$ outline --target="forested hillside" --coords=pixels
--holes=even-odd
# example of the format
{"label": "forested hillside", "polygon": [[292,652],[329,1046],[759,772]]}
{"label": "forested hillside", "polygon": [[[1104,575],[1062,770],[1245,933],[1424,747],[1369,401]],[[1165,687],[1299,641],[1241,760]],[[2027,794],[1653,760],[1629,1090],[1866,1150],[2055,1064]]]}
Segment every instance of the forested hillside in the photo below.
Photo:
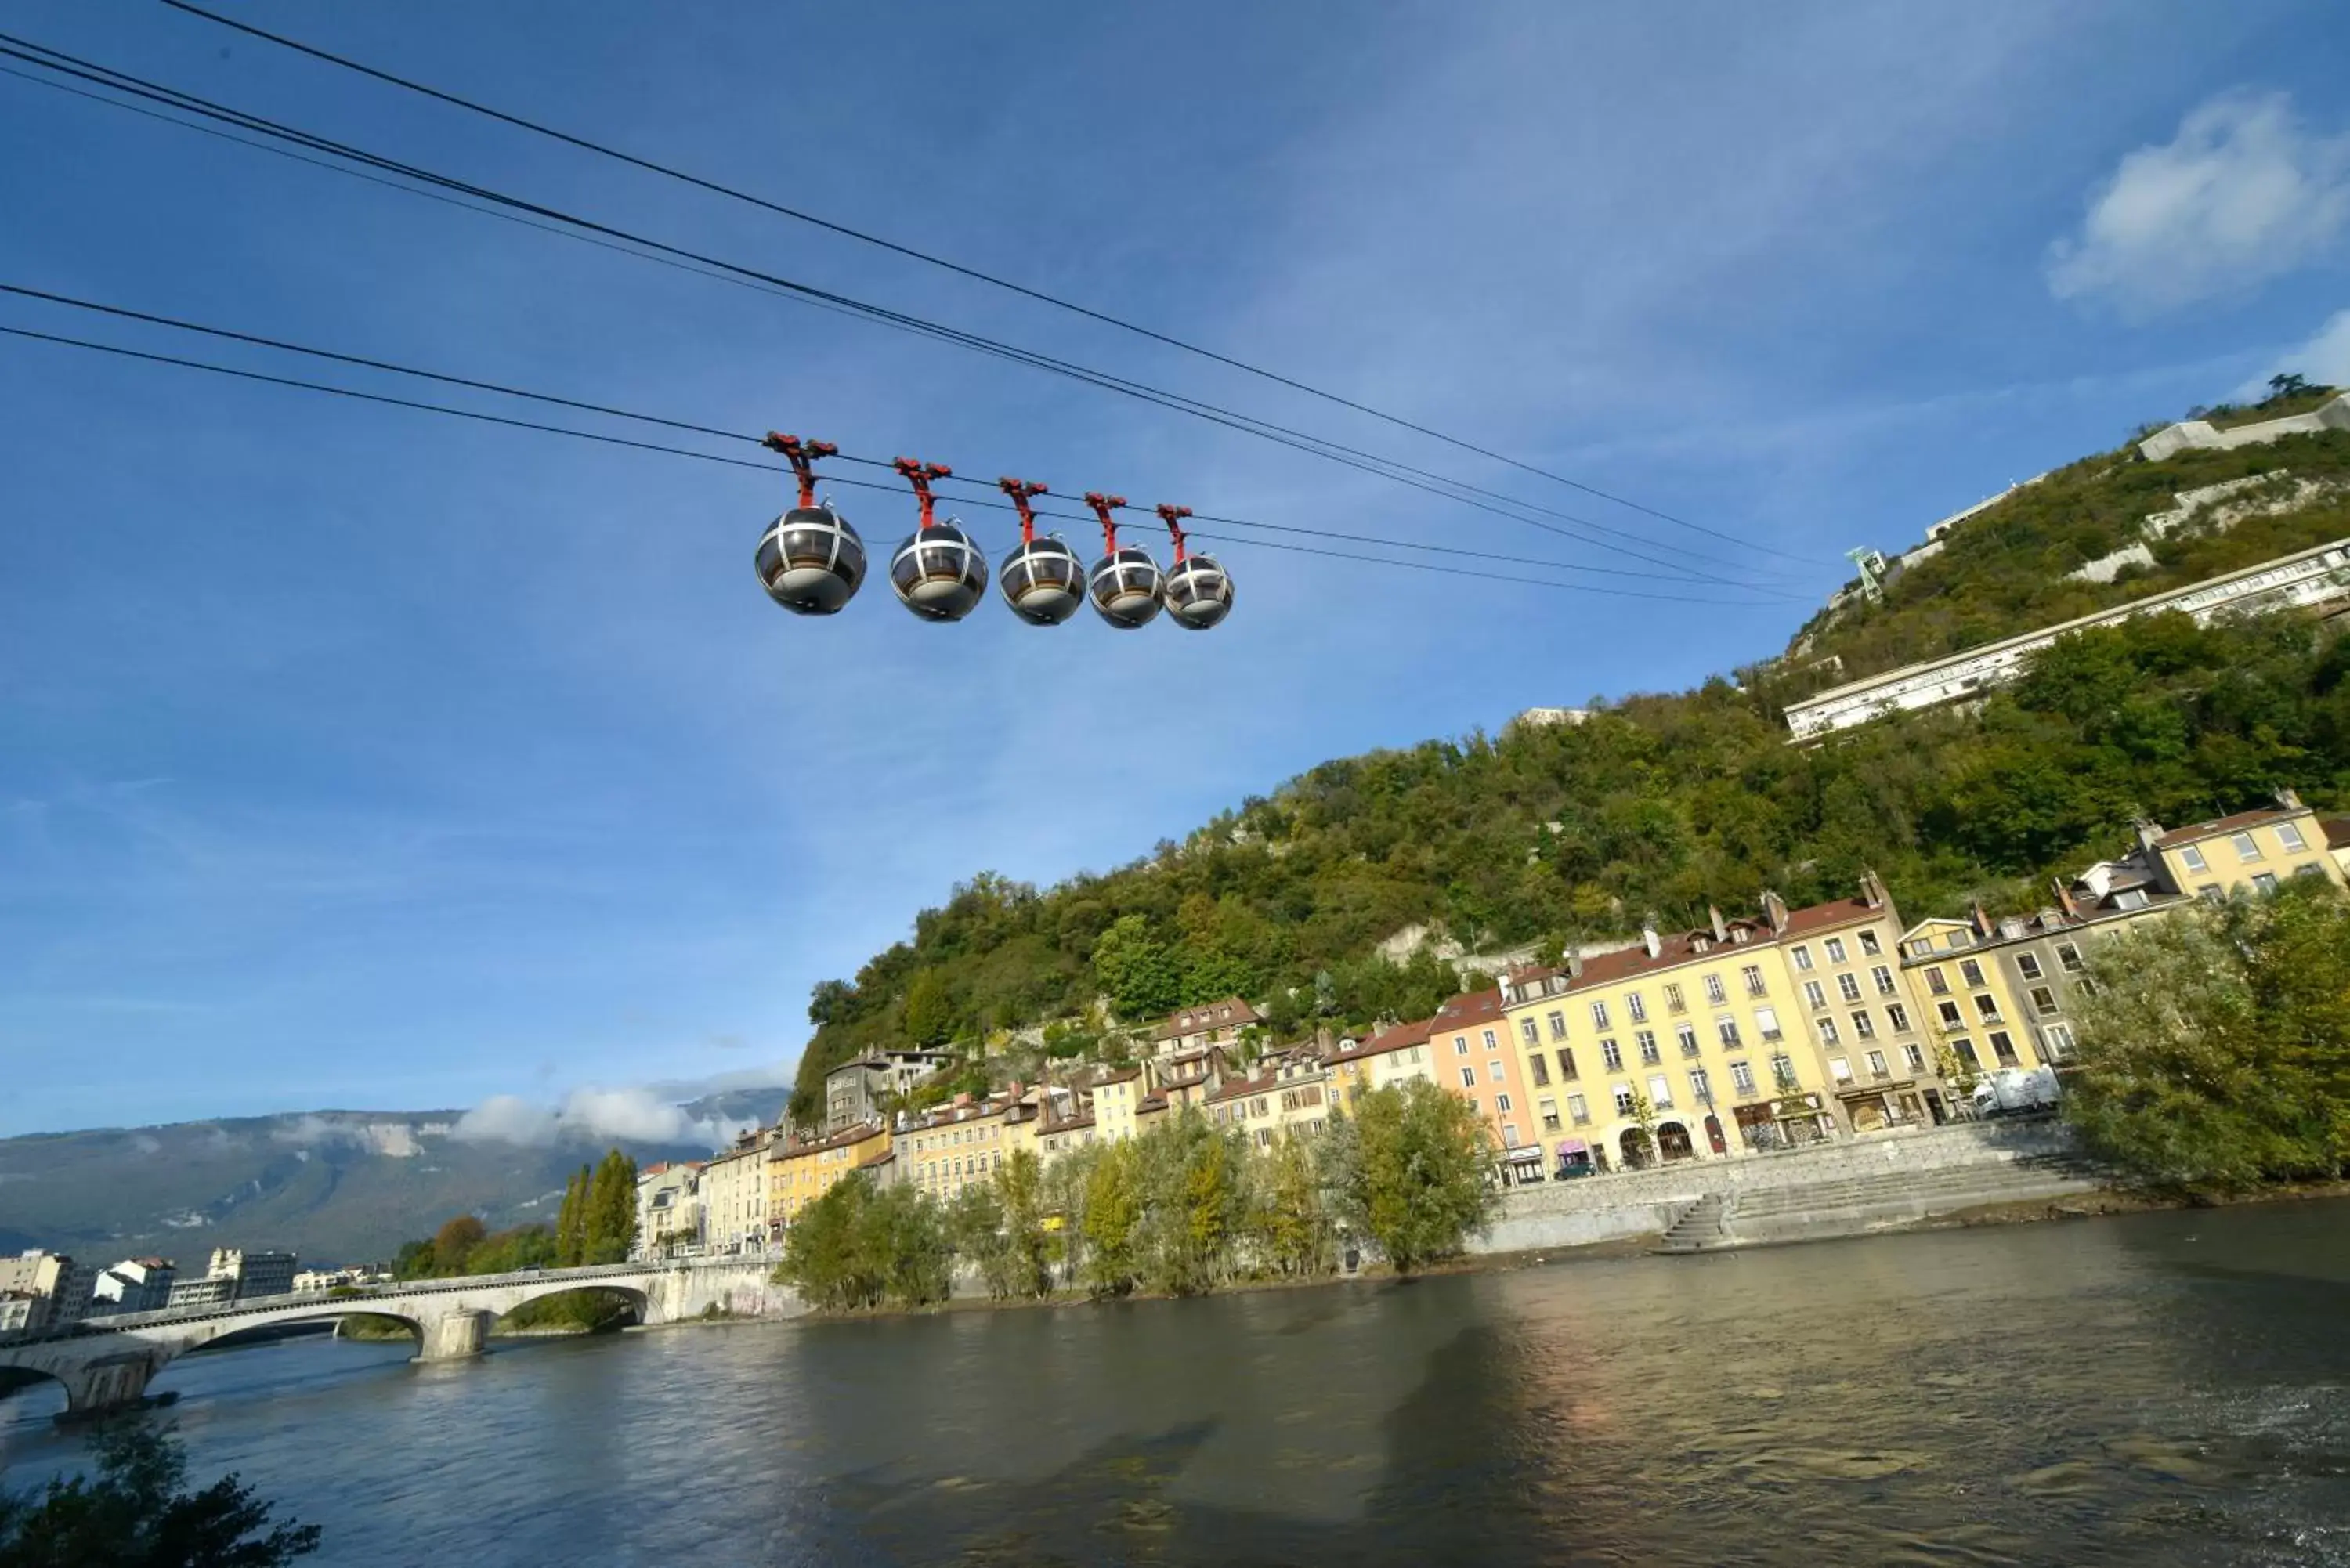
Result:
{"label": "forested hillside", "polygon": [[[2070,640],[2025,683],[1981,707],[1892,718],[1810,749],[1790,746],[1777,711],[1802,690],[1772,666],[1679,695],[1629,697],[1575,725],[1516,730],[1327,763],[1127,867],[1042,891],[983,874],[917,919],[914,937],[816,991],[793,1115],[816,1108],[824,1070],[877,1044],[972,1043],[1044,1021],[1079,1018],[1102,996],[1128,1022],[1237,992],[1267,1004],[1274,1033],[1424,1013],[1455,984],[1449,968],[1426,959],[1402,970],[1376,957],[1376,944],[1417,922],[1482,945],[1622,937],[1651,911],[1669,924],[1696,924],[1710,903],[1746,909],[1765,886],[1798,903],[1842,895],[1865,865],[1877,868],[1909,914],[2037,904],[2047,875],[2125,848],[2135,815],[2181,822],[2236,810],[2289,785],[2322,807],[2350,803],[2350,647],[2299,618],[2199,630],[2181,617]],[[1811,658],[1839,653],[1847,676],[1981,643],[2350,533],[2350,507],[2338,493],[2288,514],[2158,545],[2156,568],[2110,586],[2064,582],[2064,572],[2130,541],[2137,518],[2171,506],[2173,492],[2282,467],[2298,478],[2350,477],[2350,434],[2326,433],[2236,452],[2193,452],[2149,464],[2127,448],[2062,470],[1956,530],[1944,554],[1903,576],[1881,603],[1812,628]],[[1087,1027],[1056,1025],[1048,1051],[1069,1055],[1096,1044]]]}

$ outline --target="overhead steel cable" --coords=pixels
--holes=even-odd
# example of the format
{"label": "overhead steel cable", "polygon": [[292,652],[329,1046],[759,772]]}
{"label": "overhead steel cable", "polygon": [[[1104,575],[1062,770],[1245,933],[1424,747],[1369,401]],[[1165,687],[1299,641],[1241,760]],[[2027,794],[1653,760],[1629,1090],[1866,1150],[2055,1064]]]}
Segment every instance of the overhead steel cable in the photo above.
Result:
{"label": "overhead steel cable", "polygon": [[[289,341],[0,281],[0,294],[326,360],[754,445],[764,444],[762,436],[698,423]],[[1661,574],[1350,534],[1209,514],[1198,520],[1209,524],[1338,540],[1597,575],[1674,581]],[[1040,516],[1083,524],[1091,520],[1086,514],[1037,508]],[[834,460],[884,469],[893,465],[882,460],[836,453]],[[983,481],[962,478],[952,483],[985,486]],[[972,504],[999,508],[1002,503],[973,500]]]}
{"label": "overhead steel cable", "polygon": [[[0,33],[0,56],[244,129],[577,228],[691,262],[772,286],[798,298],[840,307],[870,320],[1078,380],[1301,451],[1519,523],[1727,587],[1744,587],[1752,585],[1586,535],[1580,529],[1651,543],[1640,535],[1478,487],[1393,460],[1046,355],[678,246],[483,187],[223,105],[23,39]],[[1457,493],[1494,495],[1506,505],[1562,519],[1575,526],[1563,527]],[[1698,552],[1658,545],[1676,554],[1696,556]]]}
{"label": "overhead steel cable", "polygon": [[916,247],[539,122],[180,0],[162,0],[172,8],[436,101],[982,283],[1248,374],[1641,514],[1743,548],[1811,565],[1807,558],[1676,515],[1322,388],[1122,317]]}
{"label": "overhead steel cable", "polygon": [[[0,324],[0,335],[86,350],[131,360],[190,369],[286,389],[309,391],[357,401],[472,421],[495,426],[557,435],[627,449],[664,454],[787,476],[792,470],[775,464],[436,403]],[[1527,586],[1620,597],[1732,607],[1755,602],[1656,593],[1640,589],[1564,582],[1555,579],[1482,572],[1429,562],[1402,560],[1186,529],[1189,537],[1240,545],[1322,556],[1375,565],[1511,582]],[[904,495],[903,486],[827,475],[824,483]],[[1506,557],[1523,566],[1550,569],[1595,570],[1517,557]],[[1006,504],[962,497],[959,504],[997,511],[1014,510]],[[1350,535],[1360,543],[1421,549],[1440,548]],[[1082,522],[1061,513],[1047,514]],[[1249,527],[1277,527],[1248,523]]]}

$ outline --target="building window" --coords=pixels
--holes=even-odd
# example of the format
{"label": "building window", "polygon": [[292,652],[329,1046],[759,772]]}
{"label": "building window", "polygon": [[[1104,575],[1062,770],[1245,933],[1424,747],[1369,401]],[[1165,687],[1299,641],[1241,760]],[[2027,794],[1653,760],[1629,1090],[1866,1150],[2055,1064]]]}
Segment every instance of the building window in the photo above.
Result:
{"label": "building window", "polygon": [[1880,964],[1873,967],[1871,974],[1877,993],[1883,997],[1896,994],[1897,989],[1893,974],[1888,966]]}
{"label": "building window", "polygon": [[1858,939],[1862,951],[1865,955],[1877,956],[1881,953],[1881,946],[1877,933],[1874,929],[1865,929],[1858,933]]}
{"label": "building window", "polygon": [[1953,1001],[1944,1000],[1937,1004],[1941,1023],[1946,1028],[1964,1027],[1964,1018],[1957,1003]]}
{"label": "building window", "polygon": [[1555,1132],[1561,1128],[1555,1098],[1544,1098],[1537,1101],[1537,1112],[1542,1130],[1548,1132]]}
{"label": "building window", "polygon": [[1885,1054],[1881,1051],[1872,1050],[1866,1053],[1866,1060],[1873,1078],[1882,1080],[1891,1076]]}
{"label": "building window", "polygon": [[1755,1085],[1751,1066],[1745,1060],[1730,1062],[1729,1066],[1734,1092],[1742,1096],[1750,1095],[1754,1092]]}
{"label": "building window", "polygon": [[1620,1071],[1623,1064],[1619,1047],[1617,1041],[1611,1037],[1600,1041],[1600,1048],[1605,1070],[1611,1072]]}
{"label": "building window", "polygon": [[1511,1096],[1505,1092],[1495,1095],[1494,1104],[1497,1112],[1507,1115],[1513,1108]]}
{"label": "building window", "polygon": [[1929,968],[1925,971],[1929,992],[1938,996],[1949,993],[1950,989],[1945,972],[1939,965]]}
{"label": "building window", "polygon": [[2278,877],[2272,873],[2262,872],[2254,874],[2252,880],[2256,891],[2262,894],[2273,893],[2278,886]]}
{"label": "building window", "polygon": [[1677,1013],[1686,1011],[1686,1005],[1681,987],[1676,982],[1669,982],[1663,987],[1669,1011]]}
{"label": "building window", "polygon": [[1704,977],[1704,986],[1709,1002],[1718,1005],[1727,1001],[1727,993],[1721,977],[1716,974],[1709,974]]}
{"label": "building window", "polygon": [[1672,1109],[1673,1106],[1668,1079],[1663,1075],[1655,1075],[1648,1077],[1649,1096],[1652,1108],[1658,1110]]}
{"label": "building window", "polygon": [[1474,1088],[1477,1083],[1473,1067],[1462,1066],[1459,1071],[1461,1085],[1464,1089]]}
{"label": "building window", "polygon": [[1654,1032],[1647,1029],[1636,1030],[1636,1043],[1640,1060],[1645,1064],[1656,1064],[1659,1059],[1659,1051]]}
{"label": "building window", "polygon": [[2253,835],[2249,832],[2240,832],[2232,835],[2230,842],[2240,863],[2256,863],[2264,858]]}
{"label": "building window", "polygon": [[1997,1022],[2001,1016],[1996,999],[1988,992],[1981,992],[1975,995],[1973,999],[1976,1009],[1981,1019],[1987,1022]]}
{"label": "building window", "polygon": [[1832,963],[1842,964],[1847,961],[1846,950],[1843,940],[1833,937],[1826,940],[1824,945],[1827,958]]}
{"label": "building window", "polygon": [[1501,1060],[1495,1059],[1488,1062],[1488,1076],[1491,1081],[1501,1082],[1504,1080],[1503,1064]]}
{"label": "building window", "polygon": [[1539,1043],[1539,1027],[1533,1018],[1529,1017],[1519,1022],[1522,1038],[1528,1045]]}
{"label": "building window", "polygon": [[1771,1062],[1774,1082],[1781,1090],[1787,1091],[1798,1088],[1800,1085],[1792,1058],[1783,1053],[1773,1055]]}
{"label": "building window", "polygon": [[2071,1059],[2074,1052],[2074,1044],[2072,1029],[2068,1024],[2058,1023],[2042,1026],[2041,1034],[2045,1054],[2053,1061],[2064,1061]]}
{"label": "building window", "polygon": [[1644,1022],[1648,1016],[1645,1000],[1640,992],[1635,991],[1627,993],[1625,998],[1628,1015],[1634,1023]]}
{"label": "building window", "polygon": [[1954,1037],[1950,1043],[1953,1052],[1968,1068],[1977,1071],[1981,1069],[1980,1058],[1971,1042],[1963,1037]]}
{"label": "building window", "polygon": [[2036,955],[2027,950],[2015,953],[2015,961],[2019,971],[2026,981],[2035,981],[2043,978],[2044,971]]}
{"label": "building window", "polygon": [[1814,968],[1813,957],[1807,945],[1798,945],[1792,949],[1792,955],[1795,968],[1800,971],[1809,971]]}
{"label": "building window", "polygon": [[1828,1063],[1832,1077],[1835,1083],[1842,1084],[1850,1082],[1852,1075],[1848,1058],[1838,1056],[1830,1059]]}
{"label": "building window", "polygon": [[2277,824],[2274,829],[2285,851],[2290,854],[2302,853],[2307,846],[2305,839],[2296,825],[2288,822]]}
{"label": "building window", "polygon": [[1700,1054],[1700,1044],[1697,1033],[1693,1025],[1685,1022],[1677,1026],[1676,1033],[1679,1052],[1684,1057]]}
{"label": "building window", "polygon": [[1815,1027],[1824,1044],[1834,1046],[1840,1043],[1839,1028],[1833,1017],[1823,1016],[1815,1020]]}
{"label": "building window", "polygon": [[2207,869],[2207,862],[2199,847],[2193,845],[2183,846],[2180,852],[2181,862],[2189,872],[2201,873]]}
{"label": "building window", "polygon": [[1590,1002],[1590,1014],[1595,1027],[1603,1030],[1610,1027],[1610,1016],[1607,1002],[1602,1000]]}
{"label": "building window", "polygon": [[1497,1039],[1495,1031],[1492,1029],[1486,1029],[1482,1032],[1482,1039],[1484,1048],[1490,1052],[1497,1048]]}
{"label": "building window", "polygon": [[1741,972],[1747,994],[1751,998],[1766,996],[1767,990],[1762,970],[1758,965],[1742,966]]}
{"label": "building window", "polygon": [[1587,1125],[1590,1118],[1585,1096],[1577,1094],[1568,1096],[1566,1101],[1570,1120],[1576,1125]]}
{"label": "building window", "polygon": [[1856,1009],[1850,1013],[1850,1020],[1856,1038],[1866,1039],[1874,1037],[1875,1030],[1871,1015],[1866,1009]]}
{"label": "building window", "polygon": [[1456,1054],[1465,1055],[1470,1052],[1466,1035],[1457,1035],[1454,1040]]}
{"label": "building window", "polygon": [[1814,980],[1804,981],[1804,992],[1807,1003],[1814,1012],[1823,1009],[1826,1006],[1825,991],[1820,981]]}
{"label": "building window", "polygon": [[2077,974],[2083,971],[2085,964],[2077,947],[2071,943],[2058,944],[2055,950],[2060,965],[2066,972]]}
{"label": "building window", "polygon": [[1968,987],[1978,988],[1984,984],[1983,973],[1980,961],[1970,959],[1960,961],[1960,973]]}
{"label": "building window", "polygon": [[1617,1115],[1628,1117],[1632,1114],[1635,1092],[1631,1085],[1619,1084],[1613,1086],[1613,1096]]}
{"label": "building window", "polygon": [[1897,1033],[1907,1032],[1912,1027],[1905,1006],[1898,1002],[1887,1003],[1886,1010],[1889,1027]]}
{"label": "building window", "polygon": [[1551,1079],[1548,1063],[1544,1056],[1538,1052],[1529,1054],[1528,1062],[1534,1085],[1538,1087],[1549,1085]]}
{"label": "building window", "polygon": [[2057,1012],[2059,1009],[2052,988],[2044,986],[2032,988],[2030,998],[2035,1012],[2043,1016]]}
{"label": "building window", "polygon": [[2002,1066],[2013,1066],[2018,1064],[2018,1059],[2011,1037],[2004,1032],[1993,1031],[1987,1036],[1997,1059]]}
{"label": "building window", "polygon": [[1742,1046],[1738,1024],[1733,1017],[1717,1017],[1717,1032],[1721,1045],[1726,1050],[1736,1050]]}
{"label": "building window", "polygon": [[1562,1048],[1555,1052],[1560,1079],[1564,1082],[1573,1081],[1579,1077],[1572,1050],[1568,1048]]}
{"label": "building window", "polygon": [[1913,1073],[1924,1071],[1925,1060],[1923,1051],[1918,1045],[1913,1044],[1903,1045],[1904,1057],[1908,1069]]}
{"label": "building window", "polygon": [[1774,1043],[1782,1038],[1781,1028],[1773,1007],[1761,1005],[1752,1011],[1760,1037],[1766,1043]]}
{"label": "building window", "polygon": [[1856,1002],[1860,1000],[1862,993],[1857,975],[1846,972],[1836,975],[1839,992],[1845,1002]]}
{"label": "building window", "polygon": [[1550,1032],[1550,1038],[1555,1041],[1565,1038],[1567,1032],[1564,1012],[1557,1011],[1553,1011],[1546,1015]]}

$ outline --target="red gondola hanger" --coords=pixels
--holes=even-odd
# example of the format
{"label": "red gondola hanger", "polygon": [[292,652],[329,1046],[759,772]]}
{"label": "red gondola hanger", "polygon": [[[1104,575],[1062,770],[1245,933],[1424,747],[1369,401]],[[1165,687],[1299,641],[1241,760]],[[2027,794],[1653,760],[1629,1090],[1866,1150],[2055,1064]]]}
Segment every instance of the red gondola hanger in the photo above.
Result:
{"label": "red gondola hanger", "polygon": [[935,499],[930,485],[936,480],[951,476],[952,471],[948,465],[925,462],[901,455],[894,460],[893,468],[910,483],[918,499],[920,514],[920,529],[926,531],[940,525],[934,522]]}
{"label": "red gondola hanger", "polygon": [[1024,544],[1034,543],[1035,538],[1035,519],[1032,503],[1034,496],[1048,493],[1048,486],[1041,483],[1005,476],[998,480],[998,486],[1011,500],[1019,516]]}
{"label": "red gondola hanger", "polygon": [[812,466],[814,461],[837,455],[838,448],[835,443],[819,440],[803,440],[795,436],[771,431],[764,438],[763,445],[785,456],[796,477],[798,487],[798,505],[803,508],[816,507],[816,482]]}
{"label": "red gondola hanger", "polygon": [[818,505],[812,465],[816,459],[837,455],[837,448],[828,441],[807,440],[770,431],[761,444],[787,457],[797,481],[797,504],[765,527],[754,555],[754,567],[766,592],[778,604],[798,614],[818,616],[836,614],[857,593],[866,572],[866,556],[861,539],[846,520],[828,504]]}
{"label": "red gondola hanger", "polygon": [[1172,565],[1180,566],[1187,558],[1186,535],[1180,524],[1180,520],[1193,514],[1191,508],[1160,503],[1154,510],[1166,524],[1172,538],[1174,553]]}

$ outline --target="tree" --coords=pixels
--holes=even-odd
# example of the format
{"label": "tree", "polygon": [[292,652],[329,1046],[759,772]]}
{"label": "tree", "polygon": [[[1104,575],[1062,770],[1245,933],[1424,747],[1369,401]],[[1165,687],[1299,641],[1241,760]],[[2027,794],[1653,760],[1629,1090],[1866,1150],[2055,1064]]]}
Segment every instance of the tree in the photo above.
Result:
{"label": "tree", "polygon": [[472,1253],[483,1241],[486,1234],[483,1222],[473,1214],[462,1214],[446,1220],[436,1233],[432,1245],[432,1272],[435,1276],[449,1276],[463,1273]]}
{"label": "tree", "polygon": [[884,1282],[865,1246],[863,1213],[871,1195],[868,1181],[861,1174],[846,1177],[802,1210],[785,1234],[785,1254],[775,1272],[776,1282],[793,1285],[815,1306],[837,1311],[868,1308],[879,1303]]}
{"label": "tree", "polygon": [[1658,1150],[1656,1136],[1658,1119],[1654,1105],[1645,1092],[1636,1088],[1631,1091],[1629,1115],[1637,1128],[1641,1158],[1644,1162],[1655,1160]]}
{"label": "tree", "polygon": [[1328,1272],[1332,1255],[1331,1228],[1315,1155],[1305,1140],[1294,1135],[1278,1142],[1268,1155],[1253,1162],[1247,1230],[1262,1267],[1281,1277],[1308,1277]]}
{"label": "tree", "polygon": [[1177,955],[1150,934],[1148,919],[1139,913],[1119,918],[1095,943],[1091,962],[1097,984],[1110,997],[1113,1007],[1122,1020],[1134,1022],[1162,1015],[1179,1006],[1185,979]]}
{"label": "tree", "polygon": [[1399,1273],[1409,1274],[1426,1264],[1459,1254],[1470,1235],[1482,1226],[1497,1197],[1491,1178],[1492,1152],[1485,1125],[1465,1100],[1421,1079],[1390,1086],[1360,1097],[1345,1136],[1353,1147],[1338,1152],[1344,1186],[1337,1194],[1342,1214],[1356,1230],[1373,1242]]}
{"label": "tree", "polygon": [[2295,373],[2282,373],[2270,377],[2267,383],[2271,400],[2278,400],[2297,396],[2311,389],[2310,384],[2302,375]]}
{"label": "tree", "polygon": [[926,969],[915,976],[907,992],[904,1015],[905,1033],[917,1044],[929,1047],[943,1046],[954,1038],[958,1028],[957,1010],[944,973],[938,969]]}
{"label": "tree", "polygon": [[2094,952],[2091,969],[2099,989],[2081,1011],[2080,1064],[2065,1112],[2091,1150],[2154,1185],[2189,1189],[2241,1190],[2272,1181],[2334,1177],[2350,1164],[2350,903],[2328,885],[2308,879],[2265,898],[2238,898],[2219,908],[2185,912],[2123,933]]}
{"label": "tree", "polygon": [[637,1168],[633,1159],[613,1147],[597,1166],[588,1189],[585,1210],[584,1262],[589,1264],[608,1264],[627,1261],[637,1237]]}
{"label": "tree", "polygon": [[1032,1149],[1015,1149],[993,1176],[993,1184],[1001,1212],[1003,1276],[1011,1296],[1041,1297],[1051,1291],[1048,1238],[1045,1226],[1046,1208],[1043,1165]]}
{"label": "tree", "polygon": [[587,1213],[591,1174],[588,1167],[583,1165],[568,1180],[558,1215],[556,1236],[557,1266],[577,1267],[585,1262],[587,1251]]}
{"label": "tree", "polygon": [[1087,1279],[1095,1294],[1124,1295],[1132,1290],[1136,1282],[1136,1233],[1141,1213],[1136,1178],[1134,1143],[1123,1142],[1099,1146],[1084,1190],[1082,1229]]}
{"label": "tree", "polygon": [[232,1473],[198,1491],[187,1490],[185,1455],[173,1438],[142,1421],[109,1423],[91,1436],[97,1475],[52,1480],[37,1493],[0,1493],[0,1568],[274,1568],[317,1550],[320,1529],[291,1521],[272,1524],[273,1505],[259,1499]]}

